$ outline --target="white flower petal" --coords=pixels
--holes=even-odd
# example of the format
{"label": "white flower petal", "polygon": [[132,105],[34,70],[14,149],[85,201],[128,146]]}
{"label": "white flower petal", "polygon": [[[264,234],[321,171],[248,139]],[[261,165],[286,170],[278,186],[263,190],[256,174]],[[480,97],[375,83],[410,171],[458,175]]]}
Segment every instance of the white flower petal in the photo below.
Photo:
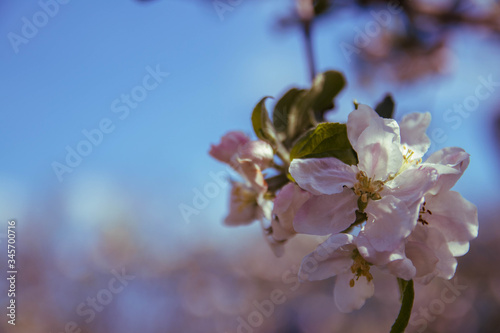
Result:
{"label": "white flower petal", "polygon": [[[399,146],[390,141],[386,141],[380,140],[380,142],[371,143],[367,145],[359,146],[356,151],[357,152],[359,161],[358,166],[359,170],[365,171],[368,177],[378,180],[384,181],[392,174],[396,174],[401,167],[403,159]],[[374,138],[369,141],[374,141]]]}
{"label": "white flower petal", "polygon": [[289,183],[280,190],[274,201],[274,207],[272,213],[273,218],[272,221],[273,234],[272,235],[275,240],[282,241],[292,237],[296,232],[293,227],[293,220],[298,209],[311,197],[310,193],[301,189],[295,183]]}
{"label": "white flower petal", "polygon": [[449,148],[444,148],[434,153],[425,161],[424,165],[428,165],[433,167],[439,172],[439,178],[437,184],[428,192],[431,194],[436,194],[441,191],[445,191],[451,189],[462,175],[469,165],[470,159],[470,155],[460,148],[454,147],[447,147]]}
{"label": "white flower petal", "polygon": [[335,283],[334,292],[334,300],[337,306],[342,313],[348,313],[361,308],[365,303],[366,299],[372,297],[374,293],[374,286],[373,281],[368,282],[366,277],[362,276],[356,281],[354,287],[350,287],[350,281],[354,276],[350,271],[346,273],[338,275]]}
{"label": "white flower petal", "polygon": [[260,218],[261,210],[257,202],[257,193],[254,192],[253,189],[244,184],[236,182],[234,182],[231,191],[229,213],[225,219],[224,223],[229,226],[247,225]]}
{"label": "white flower petal", "polygon": [[398,142],[400,136],[398,123],[391,119],[385,119],[381,117],[370,107],[361,103],[357,109],[351,112],[348,117],[347,126],[348,137],[351,144],[355,150],[358,145],[358,141],[362,133],[369,127],[375,127],[378,132],[385,131],[383,132],[391,133],[397,137]]}
{"label": "white flower petal", "polygon": [[407,169],[390,181],[386,183],[384,188],[381,193],[382,197],[388,195],[392,195],[405,203],[411,214],[417,218],[424,195],[427,192],[437,183],[438,175],[434,168],[422,166],[417,168],[411,168]]}
{"label": "white flower petal", "polygon": [[382,199],[370,202],[365,210],[368,216],[368,220],[360,233],[365,236],[376,251],[383,252],[392,252],[398,248],[406,237],[408,237],[415,226],[416,222],[414,215],[410,213],[403,201],[391,195],[385,195]]}
{"label": "white flower petal", "polygon": [[431,114],[427,112],[428,113],[412,113],[407,115],[399,122],[401,137],[401,143],[407,145],[414,153],[413,158],[421,158],[428,150],[431,144],[429,137],[425,134],[431,120]]}
{"label": "white flower petal", "polygon": [[368,176],[378,180],[385,180],[389,174],[395,174],[401,166],[403,158],[399,147],[400,143],[400,138],[399,127],[396,121],[379,117],[377,113],[369,107],[365,105],[359,105],[357,110],[354,110],[349,116],[347,123],[348,136],[352,146],[357,153],[359,161],[358,168],[366,172]]}
{"label": "white flower petal", "polygon": [[341,232],[350,226],[356,220],[355,212],[357,208],[357,196],[349,189],[345,189],[340,194],[313,196],[300,207],[295,216],[293,224],[296,231],[300,233],[319,235],[324,235]]}
{"label": "white flower petal", "polygon": [[415,229],[411,236],[407,245],[406,254],[410,258],[417,268],[417,275],[416,280],[420,283],[427,284],[436,276],[451,280],[455,273],[457,262],[453,255],[450,251],[446,242],[444,235],[436,229],[421,225],[418,225]]}
{"label": "white flower petal", "polygon": [[250,160],[239,160],[239,166],[238,171],[254,190],[257,193],[265,193],[268,187],[261,170],[259,166]]}
{"label": "white flower petal", "polygon": [[406,254],[416,268],[416,274],[415,278],[419,278],[421,280],[420,282],[425,284],[429,282],[433,277],[437,275],[436,269],[436,265],[439,260],[435,255],[434,251],[425,244],[421,242],[409,241],[406,245]]}
{"label": "white flower petal", "polygon": [[273,160],[274,156],[274,152],[272,147],[267,143],[260,140],[249,142],[239,147],[238,154],[238,159],[245,160],[249,160],[258,165],[262,169],[266,169],[270,165]]}
{"label": "white flower petal", "polygon": [[417,271],[413,263],[409,258],[403,257],[403,258],[391,261],[386,266],[389,273],[399,278],[406,280],[412,280],[415,276]]}
{"label": "white flower petal", "polygon": [[227,164],[231,164],[231,159],[237,152],[240,146],[246,144],[251,139],[242,132],[238,131],[233,131],[226,134],[221,138],[221,142],[217,145],[211,145],[211,150],[210,148],[209,154],[216,159]]}
{"label": "white flower petal", "polygon": [[468,249],[468,245],[464,245],[478,236],[478,222],[477,207],[473,204],[462,197],[459,192],[451,191],[439,192],[436,196],[426,196],[426,209],[433,214],[425,214],[424,219],[430,224],[426,225],[431,228],[435,228],[443,234],[447,242],[451,242],[450,249],[454,256],[460,256],[466,253]]}
{"label": "white flower petal", "polygon": [[407,280],[412,279],[416,273],[416,269],[411,261],[406,256],[404,252],[405,248],[403,241],[397,249],[393,251],[381,252],[376,251],[363,233],[362,233],[356,238],[356,243],[359,253],[369,262],[384,271],[386,271],[395,276]]}
{"label": "white flower petal", "polygon": [[326,158],[294,159],[291,163],[289,170],[290,173],[300,187],[315,195],[326,194],[333,194],[343,192],[343,186],[352,187],[356,181],[357,168],[354,166],[350,166],[337,159],[332,157]]}
{"label": "white flower petal", "polygon": [[353,263],[353,259],[351,257],[356,245],[352,245],[354,237],[349,234],[337,234],[330,237],[324,242],[317,247],[315,251],[304,257],[300,268],[299,277],[311,281],[322,280],[351,270],[349,270]]}

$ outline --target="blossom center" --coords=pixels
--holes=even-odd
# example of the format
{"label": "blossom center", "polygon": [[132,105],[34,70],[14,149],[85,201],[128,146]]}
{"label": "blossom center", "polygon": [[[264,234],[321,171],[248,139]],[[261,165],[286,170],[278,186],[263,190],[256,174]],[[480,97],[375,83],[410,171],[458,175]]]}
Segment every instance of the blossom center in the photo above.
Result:
{"label": "blossom center", "polygon": [[432,215],[432,212],[425,207],[426,203],[427,202],[424,202],[421,207],[419,214],[418,220],[417,221],[421,223],[423,224],[421,225],[428,225],[429,223],[424,219],[426,214],[431,215]]}
{"label": "blossom center", "polygon": [[240,213],[247,207],[250,205],[257,205],[257,193],[254,191],[248,188],[243,184],[237,184],[233,189],[232,194],[234,201],[238,203],[238,207],[237,208]]}
{"label": "blossom center", "polygon": [[369,178],[364,171],[359,171],[356,175],[356,179],[359,181],[353,186],[354,193],[360,197],[363,203],[367,203],[368,199],[377,200],[381,199],[379,192],[383,189],[384,185],[383,181],[377,180],[373,180],[371,177]]}
{"label": "blossom center", "polygon": [[405,145],[403,145],[403,150],[402,155],[403,153],[404,164],[411,165],[417,165],[421,163],[422,162],[422,158],[415,158],[414,155],[416,153]]}
{"label": "blossom center", "polygon": [[357,249],[356,248],[353,252],[352,258],[354,262],[351,267],[351,271],[354,275],[354,278],[350,280],[350,288],[354,287],[355,283],[355,281],[358,281],[361,276],[365,276],[368,282],[370,282],[373,278],[372,274],[370,272],[369,273],[371,264],[366,261],[361,255]]}

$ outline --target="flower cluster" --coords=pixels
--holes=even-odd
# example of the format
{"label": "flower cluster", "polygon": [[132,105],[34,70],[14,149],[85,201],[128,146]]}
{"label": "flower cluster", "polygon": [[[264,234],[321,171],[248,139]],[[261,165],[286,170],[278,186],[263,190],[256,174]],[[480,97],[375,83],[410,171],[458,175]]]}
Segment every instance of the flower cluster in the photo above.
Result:
{"label": "flower cluster", "polygon": [[[310,91],[291,90],[278,102],[273,114],[274,124],[270,120],[262,100],[255,109],[252,118],[255,131],[260,140],[252,141],[242,132],[231,132],[225,135],[219,144],[211,147],[210,155],[229,165],[241,175],[242,181],[232,180],[230,212],[225,221],[229,225],[245,225],[257,220],[261,222],[265,237],[277,255],[282,255],[284,243],[298,233],[325,236],[326,240],[302,260],[299,276],[302,280],[320,280],[336,276],[333,299],[341,312],[349,312],[361,308],[367,299],[374,294],[374,268],[394,275],[402,285],[412,280],[426,285],[435,277],[450,279],[456,274],[457,258],[468,252],[470,242],[478,233],[477,208],[452,189],[469,164],[469,155],[461,148],[444,148],[423,159],[430,146],[430,140],[426,134],[431,118],[430,113],[415,113],[405,116],[399,123],[389,117],[383,117],[379,107],[374,110],[368,106],[356,103],[345,124],[316,122],[310,119],[323,115],[323,106],[315,108],[323,100],[328,87],[325,83],[329,77],[338,80],[332,72],[318,79]],[[287,106],[285,122],[279,123],[280,117],[275,115],[283,105]]]}
{"label": "flower cluster", "polygon": [[[430,122],[430,114],[410,114],[403,118],[400,124],[391,119],[383,119],[367,105],[361,105],[349,115],[347,125],[348,138],[358,156],[359,164],[350,166],[333,157],[304,159],[296,159],[291,162],[290,173],[299,186],[314,195],[297,211],[294,221],[295,230],[303,234],[332,235],[302,262],[301,273],[311,281],[337,276],[334,294],[335,302],[341,311],[348,312],[360,308],[375,291],[370,269],[374,266],[404,280],[413,280],[426,284],[435,276],[447,279],[453,278],[457,264],[455,257],[463,255],[468,251],[469,241],[477,236],[478,229],[477,208],[458,193],[450,190],[461,176],[469,164],[469,155],[461,148],[447,148],[437,151],[422,162],[422,158],[431,144],[425,132]],[[320,267],[309,275],[307,263],[310,257],[315,257]]]}

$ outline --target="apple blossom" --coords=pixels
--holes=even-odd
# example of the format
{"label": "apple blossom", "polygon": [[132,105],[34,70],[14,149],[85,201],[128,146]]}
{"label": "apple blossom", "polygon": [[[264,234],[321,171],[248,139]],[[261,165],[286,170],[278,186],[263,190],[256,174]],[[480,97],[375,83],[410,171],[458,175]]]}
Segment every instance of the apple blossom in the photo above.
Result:
{"label": "apple blossom", "polygon": [[221,142],[217,145],[211,145],[211,150],[210,148],[209,154],[216,159],[222,162],[227,164],[231,164],[231,160],[233,156],[237,153],[239,148],[246,143],[250,142],[250,138],[242,132],[236,131],[231,131],[226,134],[221,138]]}
{"label": "apple blossom", "polygon": [[349,115],[347,123],[347,134],[353,148],[357,153],[359,162],[357,166],[350,166],[333,157],[325,158],[296,159],[291,162],[290,173],[300,187],[314,194],[297,213],[294,223],[295,229],[299,232],[322,235],[340,232],[348,228],[355,222],[356,210],[367,213],[367,221],[360,233],[366,236],[376,251],[392,251],[397,249],[405,238],[409,236],[416,224],[416,218],[425,193],[433,186],[437,179],[437,173],[434,168],[422,166],[402,169],[404,160],[401,150],[399,126],[395,121],[379,117],[372,109],[365,105],[361,105]]}
{"label": "apple blossom", "polygon": [[371,264],[366,261],[361,255],[356,246],[354,236],[349,234],[337,234],[331,236],[324,242],[317,247],[317,249],[305,257],[302,261],[299,273],[299,277],[311,281],[321,280],[335,276],[337,276],[333,293],[335,303],[341,312],[346,313],[359,309],[364,305],[366,299],[371,297],[374,293],[373,275],[370,272]]}

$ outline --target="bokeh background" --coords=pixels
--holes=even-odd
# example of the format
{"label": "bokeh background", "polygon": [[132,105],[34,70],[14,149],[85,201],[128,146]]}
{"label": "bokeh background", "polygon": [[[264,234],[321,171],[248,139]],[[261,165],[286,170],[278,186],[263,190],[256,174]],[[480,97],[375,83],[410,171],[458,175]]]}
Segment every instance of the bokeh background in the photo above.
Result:
{"label": "bokeh background", "polygon": [[[303,256],[321,240],[304,236],[287,243],[285,257],[276,259],[262,237],[259,225],[231,229],[221,224],[227,211],[229,185],[221,182],[218,193],[203,201],[197,193],[214,181],[212,176],[227,169],[207,155],[210,146],[229,130],[241,130],[251,135],[250,112],[263,95],[279,96],[292,86],[307,87],[310,81],[302,31],[294,0],[198,0],[19,1],[1,0],[0,5],[0,69],[2,85],[0,92],[0,241],[2,268],[6,270],[7,220],[17,220],[17,326],[8,325],[5,313],[0,322],[0,332],[221,332],[387,332],[399,310],[395,281],[381,273],[376,278],[376,296],[360,311],[347,315],[339,314],[332,299],[333,278],[322,282],[299,284],[294,276]],[[479,207],[480,232],[466,256],[460,259],[456,277],[449,284],[437,279],[427,286],[419,286],[409,332],[500,332],[500,267],[498,263],[500,232],[498,214],[500,115],[500,6],[497,0],[410,1],[386,19],[378,14],[394,5],[386,1],[331,1],[329,10],[314,18],[312,35],[317,71],[332,69],[344,72],[348,83],[328,117],[332,121],[346,121],[353,99],[374,106],[389,91],[396,101],[396,120],[411,112],[431,111],[433,118],[429,132],[432,142],[431,152],[447,146],[460,146],[471,154],[471,165],[455,188]],[[112,129],[90,147],[92,151],[57,176],[56,163],[66,164],[68,150],[77,149],[86,132],[99,128],[104,120]],[[267,312],[260,307],[276,289],[281,290],[286,300]],[[1,281],[0,305],[7,306],[7,282]],[[154,71],[163,73],[146,84],[151,90],[143,90],[145,77]],[[444,288],[454,291],[454,301],[442,300]],[[124,271],[123,288],[110,287]],[[187,218],[180,208],[187,206],[193,209]],[[478,89],[488,97],[474,99]],[[137,96],[135,102],[125,102],[130,94]],[[93,297],[98,304],[91,310]]]}

